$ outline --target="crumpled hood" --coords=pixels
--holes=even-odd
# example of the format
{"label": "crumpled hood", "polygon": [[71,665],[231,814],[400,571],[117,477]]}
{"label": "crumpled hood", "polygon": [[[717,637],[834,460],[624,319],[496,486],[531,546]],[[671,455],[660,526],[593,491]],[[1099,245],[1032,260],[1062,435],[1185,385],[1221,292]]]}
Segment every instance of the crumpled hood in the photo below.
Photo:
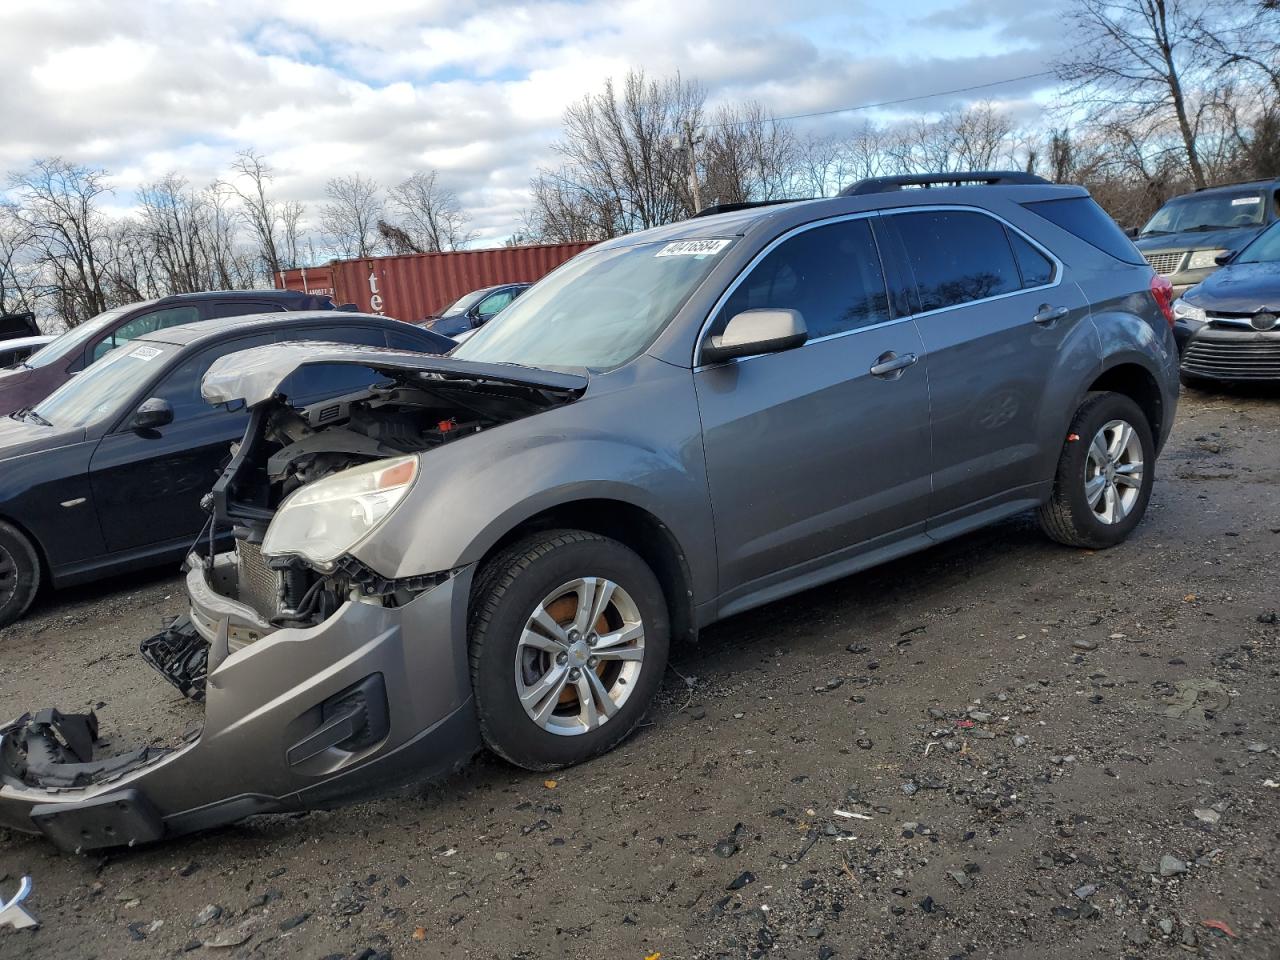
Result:
{"label": "crumpled hood", "polygon": [[1229,264],[1216,272],[1185,295],[1185,299],[1200,307],[1215,312],[1249,314],[1265,310],[1280,313],[1280,262]]}
{"label": "crumpled hood", "polygon": [[300,367],[317,364],[342,364],[368,367],[392,379],[421,383],[424,378],[438,378],[459,384],[470,382],[505,384],[564,393],[577,393],[585,389],[588,382],[585,374],[565,373],[515,365],[478,363],[423,353],[378,347],[335,343],[288,342],[263,346],[227,355],[215,361],[202,380],[201,391],[205,400],[212,404],[242,401],[248,406],[255,406],[277,395],[286,379]]}
{"label": "crumpled hood", "polygon": [[1192,250],[1214,249],[1239,250],[1259,233],[1266,225],[1230,228],[1212,231],[1188,231],[1135,239],[1135,245],[1144,254]]}

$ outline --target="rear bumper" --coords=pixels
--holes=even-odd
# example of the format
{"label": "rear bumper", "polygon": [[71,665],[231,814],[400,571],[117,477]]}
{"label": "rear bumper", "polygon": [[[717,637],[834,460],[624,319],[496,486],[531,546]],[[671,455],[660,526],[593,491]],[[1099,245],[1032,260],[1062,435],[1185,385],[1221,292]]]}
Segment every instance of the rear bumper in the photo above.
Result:
{"label": "rear bumper", "polygon": [[1180,370],[1185,375],[1197,378],[1239,382],[1280,380],[1280,331],[1226,330],[1205,326],[1195,331],[1188,330],[1180,342],[1181,356]]}
{"label": "rear bumper", "polygon": [[199,737],[170,752],[158,754],[84,787],[31,786],[12,762],[0,764],[0,826],[46,835],[63,849],[87,849],[148,841],[231,822],[251,814],[308,808],[448,772],[471,757],[481,744],[472,704],[465,652],[465,605],[471,571],[442,583],[399,609],[349,601],[321,625],[307,629],[281,628],[232,650],[226,640],[241,619],[257,619],[252,610],[215,592],[198,565],[188,577],[192,621],[211,631],[212,645],[206,689],[206,723]]}

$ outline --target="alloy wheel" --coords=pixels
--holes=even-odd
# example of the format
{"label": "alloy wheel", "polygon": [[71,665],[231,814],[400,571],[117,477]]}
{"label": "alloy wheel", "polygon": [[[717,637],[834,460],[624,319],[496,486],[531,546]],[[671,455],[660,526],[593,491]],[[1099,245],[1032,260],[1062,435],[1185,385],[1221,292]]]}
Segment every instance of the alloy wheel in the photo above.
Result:
{"label": "alloy wheel", "polygon": [[1087,503],[1097,520],[1108,525],[1122,522],[1132,511],[1140,496],[1143,482],[1144,462],[1141,442],[1136,430],[1124,420],[1112,420],[1103,425],[1091,441],[1086,460],[1084,486]]}
{"label": "alloy wheel", "polygon": [[0,606],[4,606],[15,594],[18,584],[18,572],[16,563],[13,557],[4,547],[0,545]]}
{"label": "alloy wheel", "polygon": [[519,638],[515,659],[515,681],[518,697],[528,716],[541,728],[553,734],[570,736],[590,733],[616,715],[634,691],[643,665],[645,650],[644,625],[636,602],[624,588],[607,578],[585,577],[567,582],[549,593],[529,616]]}

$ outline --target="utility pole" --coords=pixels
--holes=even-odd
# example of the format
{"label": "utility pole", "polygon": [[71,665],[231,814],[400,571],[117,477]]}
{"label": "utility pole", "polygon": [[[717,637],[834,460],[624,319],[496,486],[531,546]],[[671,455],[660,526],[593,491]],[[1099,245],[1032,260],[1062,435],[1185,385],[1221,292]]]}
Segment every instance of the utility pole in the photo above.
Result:
{"label": "utility pole", "polygon": [[687,165],[687,182],[695,214],[702,209],[701,187],[698,173],[696,147],[702,140],[701,136],[697,134],[691,121],[685,120],[683,138],[675,145]]}

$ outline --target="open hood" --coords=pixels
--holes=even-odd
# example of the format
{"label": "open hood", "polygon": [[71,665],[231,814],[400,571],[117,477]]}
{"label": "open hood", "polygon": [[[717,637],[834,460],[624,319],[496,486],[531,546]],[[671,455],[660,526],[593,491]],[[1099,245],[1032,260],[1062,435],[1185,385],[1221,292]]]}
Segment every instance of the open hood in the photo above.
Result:
{"label": "open hood", "polygon": [[202,380],[202,397],[211,404],[242,401],[251,408],[276,396],[289,376],[303,366],[314,364],[346,364],[371,368],[391,379],[407,383],[446,381],[458,385],[470,382],[515,386],[561,394],[579,393],[587,387],[586,374],[567,373],[514,365],[478,363],[421,353],[377,347],[335,343],[288,342],[258,347],[228,355],[215,361]]}

